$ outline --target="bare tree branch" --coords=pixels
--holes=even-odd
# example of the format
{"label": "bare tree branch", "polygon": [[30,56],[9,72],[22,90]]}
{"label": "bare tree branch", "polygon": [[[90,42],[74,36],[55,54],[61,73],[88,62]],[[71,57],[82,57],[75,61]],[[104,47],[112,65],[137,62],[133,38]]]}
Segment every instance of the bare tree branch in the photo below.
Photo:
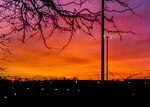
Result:
{"label": "bare tree branch", "polygon": [[[93,27],[94,29],[94,24],[98,23],[101,27],[101,10],[97,11],[92,11],[91,8],[84,7],[85,2],[86,3],[95,3],[99,1],[87,0],[73,0],[65,1],[65,2],[61,0],[1,0],[0,5],[0,23],[7,23],[10,28],[10,30],[6,33],[0,35],[2,35],[0,38],[1,40],[5,39],[2,37],[7,37],[7,36],[17,32],[22,32],[22,42],[25,42],[36,35],[41,35],[39,36],[43,41],[44,45],[49,49],[53,49],[60,50],[59,52],[61,52],[71,41],[77,30],[79,30],[90,36],[95,39],[94,35],[92,33]],[[128,3],[131,0],[105,0],[105,12],[116,14],[114,13],[123,13],[128,11],[136,15],[137,15],[134,10],[140,6],[142,5],[140,4],[134,7],[130,7]],[[49,46],[47,42],[47,39],[54,35],[55,31],[64,32],[69,32],[70,34],[69,40],[67,42],[61,49],[59,49]],[[115,29],[116,30],[105,27],[105,31],[109,33],[118,33],[122,40],[121,35],[123,33],[127,33],[136,34],[132,31],[123,31],[119,29],[114,20],[114,15],[111,17],[105,16],[105,21],[109,22]],[[106,5],[110,2],[114,3],[123,7],[123,10],[112,9]],[[43,33],[45,28],[49,29],[49,34],[47,34]],[[74,8],[70,7],[74,4]],[[2,41],[1,44],[2,44],[6,41]],[[10,39],[6,40],[7,42],[11,39],[9,38]]]}

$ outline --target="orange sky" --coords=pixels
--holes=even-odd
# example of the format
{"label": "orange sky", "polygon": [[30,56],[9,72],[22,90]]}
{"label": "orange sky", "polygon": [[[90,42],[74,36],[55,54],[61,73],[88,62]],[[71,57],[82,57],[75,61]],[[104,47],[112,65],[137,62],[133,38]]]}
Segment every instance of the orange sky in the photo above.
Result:
{"label": "orange sky", "polygon": [[[76,76],[80,79],[100,79],[100,55],[100,27],[96,25],[93,33],[96,38],[96,40],[78,31],[69,46],[58,55],[56,50],[49,50],[43,45],[42,40],[37,39],[37,38],[27,41],[27,43],[23,44],[18,39],[13,39],[13,42],[11,44],[11,50],[13,54],[9,57],[11,61],[5,65],[9,68],[6,70],[5,75],[16,76],[27,77],[44,76],[55,76],[59,77],[63,76],[70,77]],[[136,11],[143,16],[142,17],[134,16],[127,13],[116,16],[116,21],[119,28],[127,30],[133,30],[142,35],[134,35],[126,34],[122,35],[123,41],[121,42],[118,35],[110,34],[105,34],[112,37],[109,41],[109,79],[115,78],[125,78],[131,74],[142,73],[137,77],[148,76],[148,71],[150,71],[150,53],[149,49],[150,41],[150,30],[149,32],[150,24],[149,19],[150,17],[147,3],[150,3],[148,0],[143,0],[143,5]],[[54,37],[49,39],[49,45],[60,48],[66,41],[65,41],[69,34],[64,34],[56,33]],[[18,36],[21,34],[19,33],[13,35]]]}
{"label": "orange sky", "polygon": [[[73,39],[69,46],[58,55],[57,54],[58,51],[54,50],[49,50],[43,45],[42,41],[34,39],[33,40],[29,40],[26,44],[22,44],[19,40],[16,44],[15,39],[11,46],[13,55],[9,58],[11,58],[11,62],[7,71],[10,74],[23,76],[38,76],[36,75],[45,76],[59,76],[57,77],[64,76],[71,77],[75,76],[79,76],[84,79],[88,78],[90,77],[86,75],[100,74],[100,47],[99,32],[96,40],[86,35],[76,35]],[[61,42],[62,39],[54,39],[54,41],[56,40]]]}

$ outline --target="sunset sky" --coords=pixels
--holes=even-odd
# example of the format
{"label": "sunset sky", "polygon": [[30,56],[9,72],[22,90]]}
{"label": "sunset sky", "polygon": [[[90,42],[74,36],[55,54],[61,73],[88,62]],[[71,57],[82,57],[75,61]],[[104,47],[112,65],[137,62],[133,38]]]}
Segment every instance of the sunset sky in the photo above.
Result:
{"label": "sunset sky", "polygon": [[[47,77],[50,76],[63,77],[61,76],[71,77],[75,76],[81,79],[96,79],[94,80],[100,79],[101,57],[100,51],[101,47],[100,30],[100,26],[95,26],[95,30],[93,32],[94,37],[95,35],[96,40],[89,36],[82,33],[82,32],[78,31],[70,44],[58,55],[56,50],[48,50],[39,38],[35,38],[31,39],[24,44],[18,40],[19,36],[21,33],[12,34],[18,38],[14,38],[11,44],[11,50],[12,54],[9,58],[11,62],[3,63],[2,66],[8,67],[4,74],[5,75],[14,76],[29,77],[31,78],[37,76]],[[132,30],[140,35],[124,34],[122,36],[123,40],[122,42],[117,34],[109,34],[105,33],[105,35],[113,37],[109,41],[109,79],[116,78],[126,78],[131,74],[135,74],[139,73],[140,74],[134,77],[149,77],[150,75],[150,29],[149,31],[150,25],[150,12],[149,8],[150,0],[131,0],[131,6],[135,6],[141,3],[144,4],[135,10],[141,17],[132,14],[128,12],[117,15],[115,15],[115,20],[118,27],[122,30]],[[61,47],[65,43],[67,38],[69,34],[56,33],[49,41],[49,45],[56,47]],[[100,9],[97,4],[94,8]]]}

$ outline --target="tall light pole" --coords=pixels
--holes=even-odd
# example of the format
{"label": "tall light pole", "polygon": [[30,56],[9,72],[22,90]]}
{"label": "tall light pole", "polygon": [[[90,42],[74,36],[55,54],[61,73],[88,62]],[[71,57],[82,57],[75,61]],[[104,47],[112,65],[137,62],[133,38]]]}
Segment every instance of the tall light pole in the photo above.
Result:
{"label": "tall light pole", "polygon": [[108,80],[108,39],[110,39],[112,38],[108,36],[104,36],[106,39],[107,46],[106,51],[106,80]]}
{"label": "tall light pole", "polygon": [[102,0],[101,6],[102,8],[101,9],[102,13],[101,18],[101,81],[104,81],[104,66],[105,68],[104,63],[104,0]]}

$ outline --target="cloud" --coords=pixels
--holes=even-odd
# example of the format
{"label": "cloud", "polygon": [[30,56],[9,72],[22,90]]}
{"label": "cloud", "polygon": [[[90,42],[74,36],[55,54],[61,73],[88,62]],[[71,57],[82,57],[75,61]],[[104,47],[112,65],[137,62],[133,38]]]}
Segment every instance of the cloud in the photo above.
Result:
{"label": "cloud", "polygon": [[91,61],[86,58],[72,57],[66,57],[64,60],[69,63],[75,64],[79,64],[90,63]]}

